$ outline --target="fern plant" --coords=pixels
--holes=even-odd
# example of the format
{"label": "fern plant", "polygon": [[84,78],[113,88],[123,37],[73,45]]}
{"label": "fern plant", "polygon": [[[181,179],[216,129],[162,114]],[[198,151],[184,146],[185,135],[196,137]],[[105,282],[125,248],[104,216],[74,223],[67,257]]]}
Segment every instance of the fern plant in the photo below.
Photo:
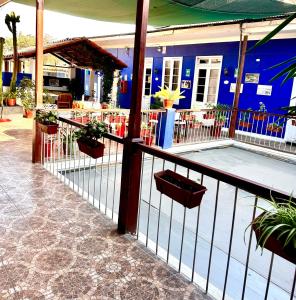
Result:
{"label": "fern plant", "polygon": [[270,208],[265,208],[261,206],[256,207],[263,211],[263,214],[254,220],[252,223],[255,227],[260,233],[260,237],[257,242],[257,247],[264,247],[268,239],[272,236],[279,240],[285,249],[291,253],[295,253],[296,249],[296,204],[292,200],[279,202],[272,197],[271,200],[265,200],[270,204]]}

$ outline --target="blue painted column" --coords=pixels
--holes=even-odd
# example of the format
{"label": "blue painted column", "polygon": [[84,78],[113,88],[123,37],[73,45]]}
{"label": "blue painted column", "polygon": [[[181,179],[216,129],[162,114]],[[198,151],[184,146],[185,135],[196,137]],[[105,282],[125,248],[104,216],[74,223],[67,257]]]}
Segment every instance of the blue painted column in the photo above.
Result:
{"label": "blue painted column", "polygon": [[173,144],[174,132],[175,117],[176,111],[175,109],[166,109],[166,111],[161,113],[161,117],[158,121],[156,133],[156,144],[164,149],[166,149],[171,148]]}

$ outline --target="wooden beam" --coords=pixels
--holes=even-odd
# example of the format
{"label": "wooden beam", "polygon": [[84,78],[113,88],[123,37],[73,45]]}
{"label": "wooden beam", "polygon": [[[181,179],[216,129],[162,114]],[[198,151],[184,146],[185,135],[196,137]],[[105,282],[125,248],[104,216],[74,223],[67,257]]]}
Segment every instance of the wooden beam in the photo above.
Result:
{"label": "wooden beam", "polygon": [[127,232],[131,233],[135,233],[137,228],[138,211],[139,203],[139,194],[141,177],[142,157],[142,152],[134,147],[134,143],[139,142],[141,125],[141,107],[142,99],[143,79],[145,55],[147,28],[149,12],[149,0],[137,0],[137,6],[136,29],[134,49],[133,72],[132,95],[132,99],[129,120],[128,136],[125,140],[123,152],[122,172],[121,181],[120,202],[118,224],[118,232],[123,234]]}
{"label": "wooden beam", "polygon": [[242,47],[239,64],[237,81],[236,82],[236,86],[233,104],[233,110],[231,118],[230,126],[229,131],[229,137],[234,139],[235,135],[236,124],[237,122],[238,110],[240,95],[241,86],[243,77],[243,74],[245,62],[246,52],[247,50],[248,36],[246,35],[243,40]]}
{"label": "wooden beam", "polygon": [[[44,0],[36,0],[36,52],[35,75],[35,99],[37,108],[43,104],[43,37],[44,35],[43,28],[44,18],[43,20],[44,12]],[[41,134],[36,122],[34,122],[33,129],[32,152],[32,163],[36,163],[40,162],[41,156],[40,158],[41,148]]]}
{"label": "wooden beam", "polygon": [[36,0],[36,57],[35,76],[36,76],[35,80],[36,86],[36,101],[37,107],[43,104],[43,54],[44,32],[44,0]]}

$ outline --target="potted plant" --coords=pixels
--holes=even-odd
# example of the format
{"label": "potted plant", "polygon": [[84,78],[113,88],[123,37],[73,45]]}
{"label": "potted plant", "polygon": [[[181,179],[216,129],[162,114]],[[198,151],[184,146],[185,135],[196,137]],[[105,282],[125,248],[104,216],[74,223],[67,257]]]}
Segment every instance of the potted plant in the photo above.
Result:
{"label": "potted plant", "polygon": [[15,91],[9,91],[5,93],[4,94],[4,98],[7,106],[15,106],[16,104],[17,92]]}
{"label": "potted plant", "polygon": [[249,121],[251,117],[250,115],[252,111],[252,109],[250,108],[248,108],[247,111],[242,112],[240,116],[239,125],[239,127],[248,128],[250,128],[252,124]]}
{"label": "potted plant", "polygon": [[126,136],[125,135],[126,126],[125,122],[120,123],[116,124],[116,135],[122,137]]}
{"label": "potted plant", "polygon": [[203,196],[207,189],[203,186],[177,173],[170,170],[166,170],[154,174],[157,190],[171,198],[187,208],[193,208],[200,205]]}
{"label": "potted plant", "polygon": [[163,100],[163,104],[165,109],[170,109],[174,106],[173,105],[177,100],[185,98],[186,97],[182,96],[183,92],[180,92],[180,89],[177,89],[173,91],[169,89],[169,88],[165,86],[164,88],[159,87],[160,89],[161,90],[154,94],[153,97],[162,99]]}
{"label": "potted plant", "polygon": [[57,118],[57,114],[54,112],[50,111],[38,110],[36,113],[36,119],[42,132],[49,134],[56,134],[58,129]]}
{"label": "potted plant", "polygon": [[256,120],[259,121],[263,121],[267,119],[267,115],[265,114],[267,111],[265,104],[263,102],[259,102],[259,110],[257,112],[259,113],[255,113],[253,117],[255,121]]}
{"label": "potted plant", "polygon": [[75,133],[75,136],[77,139],[78,146],[80,151],[90,156],[95,159],[96,159],[103,156],[104,152],[105,145],[97,140],[101,138],[108,132],[107,127],[107,125],[103,122],[99,122],[95,120],[89,122]]}
{"label": "potted plant", "polygon": [[219,138],[221,135],[222,128],[224,125],[226,120],[226,116],[222,115],[221,112],[218,112],[215,117],[214,126],[212,126],[210,132],[211,136]]}
{"label": "potted plant", "polygon": [[281,133],[283,129],[283,124],[280,124],[276,122],[275,123],[271,123],[267,125],[267,131],[269,131],[275,133]]}
{"label": "potted plant", "polygon": [[291,121],[291,125],[294,126],[296,126],[296,119],[292,119]]}
{"label": "potted plant", "polygon": [[257,247],[265,248],[295,264],[296,264],[296,204],[291,200],[278,202],[273,197],[270,201],[266,200],[271,206],[268,208],[257,207],[264,212],[261,214],[250,224],[256,235],[257,243]]}
{"label": "potted plant", "polygon": [[31,79],[27,78],[23,78],[21,81],[19,86],[17,90],[18,95],[21,100],[24,110],[24,117],[28,118],[32,118],[33,116],[33,112],[35,105],[34,97],[35,91],[35,85],[33,81]]}

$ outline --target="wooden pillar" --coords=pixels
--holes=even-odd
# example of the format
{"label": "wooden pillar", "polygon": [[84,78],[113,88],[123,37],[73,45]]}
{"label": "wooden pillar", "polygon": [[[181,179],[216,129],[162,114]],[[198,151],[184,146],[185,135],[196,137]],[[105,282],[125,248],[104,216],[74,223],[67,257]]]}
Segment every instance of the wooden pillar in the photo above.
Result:
{"label": "wooden pillar", "polygon": [[118,224],[118,232],[123,234],[127,232],[132,233],[136,233],[137,224],[139,201],[139,195],[141,175],[142,159],[142,155],[141,151],[135,149],[134,144],[140,142],[141,111],[144,65],[145,56],[146,40],[149,11],[149,0],[138,0],[137,3],[136,30],[134,48],[133,73],[132,96],[132,100],[129,119],[128,137],[125,140],[124,145],[122,167],[120,202]]}
{"label": "wooden pillar", "polygon": [[[36,50],[35,73],[35,96],[36,104],[37,108],[41,106],[43,102],[43,35],[44,37],[43,29],[44,17],[43,19],[44,13],[44,0],[36,0]],[[34,122],[33,129],[32,153],[32,162],[35,163],[40,162],[41,144],[39,128],[36,126],[36,122]]]}
{"label": "wooden pillar", "polygon": [[248,36],[244,36],[240,57],[239,64],[237,81],[236,82],[236,86],[234,98],[233,107],[233,112],[232,112],[230,125],[229,132],[229,136],[230,138],[234,138],[235,136],[236,122],[237,124],[238,109],[240,94],[242,80],[246,53],[247,50]]}

